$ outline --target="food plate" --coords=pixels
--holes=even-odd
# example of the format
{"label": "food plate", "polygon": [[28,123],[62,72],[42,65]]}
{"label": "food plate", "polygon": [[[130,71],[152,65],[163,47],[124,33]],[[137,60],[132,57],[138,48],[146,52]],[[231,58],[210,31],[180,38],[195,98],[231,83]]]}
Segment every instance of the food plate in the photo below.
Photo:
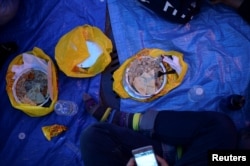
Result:
{"label": "food plate", "polygon": [[40,106],[44,105],[49,99],[48,80],[47,72],[41,69],[29,68],[20,73],[18,77],[16,78],[12,87],[13,94],[15,99],[18,103]]}
{"label": "food plate", "polygon": [[161,58],[154,58],[150,56],[141,56],[140,58],[136,58],[135,60],[131,62],[125,70],[123,78],[123,86],[126,91],[131,97],[142,100],[147,99],[157,94],[163,89],[166,84],[167,80],[167,76],[165,75],[160,76],[162,77],[157,77],[157,73],[160,71],[162,72],[166,72],[166,69],[161,60]]}

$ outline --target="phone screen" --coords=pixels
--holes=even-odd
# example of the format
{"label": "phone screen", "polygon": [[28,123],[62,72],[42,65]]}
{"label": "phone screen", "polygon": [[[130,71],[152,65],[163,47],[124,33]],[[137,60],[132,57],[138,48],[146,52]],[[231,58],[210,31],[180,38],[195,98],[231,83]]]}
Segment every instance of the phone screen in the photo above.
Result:
{"label": "phone screen", "polygon": [[133,155],[134,155],[137,166],[158,166],[155,156],[152,146],[147,146],[145,147],[139,148],[132,151]]}

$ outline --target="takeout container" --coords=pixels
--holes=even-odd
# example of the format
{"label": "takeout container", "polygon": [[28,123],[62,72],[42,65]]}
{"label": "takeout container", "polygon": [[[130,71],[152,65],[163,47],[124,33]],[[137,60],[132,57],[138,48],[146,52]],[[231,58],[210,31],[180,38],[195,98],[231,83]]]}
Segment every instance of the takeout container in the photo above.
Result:
{"label": "takeout container", "polygon": [[[167,76],[165,75],[163,75],[158,78],[157,74],[159,70],[156,70],[153,77],[149,78],[152,79],[154,79],[156,81],[157,79],[161,79],[161,85],[158,87],[156,86],[155,92],[150,94],[143,94],[139,92],[138,91],[129,80],[129,75],[131,68],[130,69],[132,61],[133,62],[132,60],[128,66],[127,64],[127,66],[124,73],[123,78],[123,84],[124,88],[127,92],[128,94],[134,98],[139,99],[146,99],[151,97],[157,94],[161,91],[162,91],[167,81]],[[155,58],[145,55],[147,56],[143,56],[139,57],[141,61],[142,60],[148,58],[149,58],[157,64],[159,64],[160,71],[165,72],[166,72],[166,68],[165,67],[159,58]],[[136,58],[135,60],[137,60]],[[148,67],[150,67],[149,65]],[[153,69],[152,67],[151,69]],[[132,72],[134,72],[133,70]],[[146,69],[146,66],[145,67]],[[155,83],[156,85],[156,82]]]}
{"label": "takeout container", "polygon": [[[188,67],[187,63],[184,61],[182,53],[175,51],[166,51],[159,49],[152,48],[154,49],[152,49],[146,48],[141,50],[122,63],[120,67],[114,72],[113,77],[114,81],[113,84],[113,89],[119,97],[127,99],[131,99],[143,102],[149,102],[154,100],[166,94],[181,84],[186,74]],[[178,60],[176,62],[181,69],[180,71],[173,74],[165,74],[166,80],[165,84],[164,82],[164,87],[153,95],[149,96],[143,96],[139,95],[139,96],[132,90],[131,89],[126,82],[126,79],[124,79],[124,74],[126,74],[127,66],[128,68],[129,64],[137,58],[145,55],[154,58],[160,57],[162,55],[166,56],[173,57]],[[170,64],[164,62],[163,64],[166,69],[166,71],[170,71],[174,69]]]}
{"label": "takeout container", "polygon": [[[15,99],[18,103],[24,104],[28,104],[29,102],[29,100],[33,104],[38,106],[42,106],[48,102],[49,98],[48,79],[48,72],[40,68],[28,68],[24,70],[23,70],[15,80],[13,85],[12,88],[13,95]],[[43,96],[43,101],[39,102],[37,100],[35,101],[31,100],[33,99],[28,98],[27,101],[26,101],[21,98],[23,98],[23,94],[27,96],[28,91],[36,91],[32,93],[35,95],[33,98],[38,98],[38,93],[41,94],[41,90],[42,91],[46,90],[45,95],[42,94]],[[35,72],[36,71],[41,72],[40,74],[44,74],[44,77],[47,77],[46,81],[46,85],[40,85],[45,81],[43,80],[39,81],[41,82],[37,82],[37,78],[29,78],[25,80],[24,79],[26,78],[21,78],[24,76],[33,77],[28,75],[31,75],[31,72]],[[31,84],[34,86],[37,86],[37,89],[34,89]],[[21,90],[19,89],[23,89],[25,91],[20,92]],[[39,76],[42,77],[41,75]],[[21,94],[22,96],[20,96]],[[32,82],[33,80],[33,83]],[[22,87],[23,86],[25,87]],[[40,91],[37,91],[38,90]],[[18,93],[20,94],[17,94]]]}

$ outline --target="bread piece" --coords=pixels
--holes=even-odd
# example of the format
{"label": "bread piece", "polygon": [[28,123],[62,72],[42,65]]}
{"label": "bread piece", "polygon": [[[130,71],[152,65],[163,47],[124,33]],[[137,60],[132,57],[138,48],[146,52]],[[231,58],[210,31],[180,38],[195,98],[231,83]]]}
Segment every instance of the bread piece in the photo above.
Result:
{"label": "bread piece", "polygon": [[133,85],[136,90],[142,95],[146,95],[147,89],[146,85],[145,80],[143,77],[139,76],[140,77],[135,77],[134,82],[133,80]]}
{"label": "bread piece", "polygon": [[147,85],[146,83],[147,87],[147,90],[146,91],[147,95],[151,95],[155,93],[156,92],[156,88],[155,81],[156,81],[155,78],[155,71],[154,70],[150,70],[146,78],[147,80]]}
{"label": "bread piece", "polygon": [[137,77],[136,76],[133,82],[133,85],[138,92],[142,95],[150,95],[154,94],[156,89],[155,84],[155,75],[154,70],[150,70],[147,74],[147,72],[143,72],[143,74],[141,76]]}

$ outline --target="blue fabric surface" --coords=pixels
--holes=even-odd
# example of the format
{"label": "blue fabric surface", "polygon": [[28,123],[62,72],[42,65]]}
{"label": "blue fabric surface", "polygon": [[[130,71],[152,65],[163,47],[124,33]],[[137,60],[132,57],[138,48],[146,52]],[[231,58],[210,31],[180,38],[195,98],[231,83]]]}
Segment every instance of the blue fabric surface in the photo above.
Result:
{"label": "blue fabric surface", "polygon": [[[183,111],[187,110],[200,111],[221,111],[218,106],[220,99],[231,94],[240,94],[245,96],[247,102],[245,106],[242,110],[235,112],[225,112],[233,118],[238,128],[244,127],[245,121],[250,119],[249,114],[249,92],[248,85],[250,77],[250,69],[249,65],[250,59],[250,26],[231,8],[221,5],[214,6],[205,1],[203,2],[200,14],[194,17],[189,23],[182,25],[169,22],[159,17],[149,10],[143,7],[135,0],[120,1],[118,0],[108,0],[108,4],[115,41],[119,57],[121,63],[144,48],[158,48],[166,51],[173,50],[181,52],[184,56],[184,60],[188,65],[188,71],[181,85],[162,97],[149,103],[144,103],[128,99],[121,99],[121,110],[132,112],[141,112],[146,109]],[[200,102],[192,102],[188,97],[188,91],[195,85],[201,85],[205,92],[205,96]]]}
{"label": "blue fabric surface", "polygon": [[[15,41],[19,47],[18,52],[9,56],[0,72],[1,81],[1,85],[0,89],[1,97],[0,103],[1,107],[0,112],[0,165],[3,166],[9,165],[14,166],[32,166],[37,165],[60,166],[73,165],[78,166],[83,165],[79,148],[79,140],[82,130],[95,121],[84,111],[82,99],[82,94],[85,92],[89,93],[97,98],[99,94],[100,78],[100,74],[92,78],[84,78],[80,79],[67,77],[64,73],[58,70],[58,84],[59,94],[58,99],[75,101],[78,104],[79,110],[76,116],[70,117],[58,116],[53,112],[47,116],[34,118],[28,116],[22,112],[13,108],[6,93],[5,88],[6,83],[5,79],[7,68],[10,62],[16,55],[33,49],[35,46],[40,48],[55,61],[54,54],[56,44],[60,38],[66,33],[77,26],[88,24],[99,28],[104,32],[105,24],[106,2],[101,0],[52,0],[54,1],[40,0],[36,1],[30,0],[20,0],[20,7],[16,16],[13,20],[3,27],[0,27],[0,42],[4,42]],[[67,126],[68,130],[64,133],[54,138],[50,141],[47,141],[42,132],[41,127],[53,124],[59,124]],[[25,139],[19,139],[19,133],[25,136]]]}
{"label": "blue fabric surface", "polygon": [[[250,97],[248,88],[250,72],[249,62],[250,48],[250,26],[231,9],[224,6],[214,6],[204,3],[201,13],[186,25],[181,25],[170,23],[160,18],[151,12],[143,8],[134,0],[108,0],[112,26],[119,57],[120,63],[144,48],[158,48],[166,50],[174,50],[182,52],[189,67],[187,74],[181,85],[164,96],[150,103],[143,103],[128,99],[121,99],[121,109],[130,112],[141,112],[147,109],[154,109],[158,110],[169,109],[179,111],[192,110],[196,111],[205,110],[219,111],[217,107],[220,98],[233,93],[238,93],[246,96],[247,104],[242,110],[229,114],[235,121],[238,127],[242,127],[245,120],[250,120],[250,114],[248,110]],[[10,61],[18,54],[31,50],[36,46],[40,48],[55,61],[54,56],[54,50],[59,38],[76,26],[87,24],[99,27],[103,32],[105,27],[106,0],[56,0],[52,1],[40,0],[36,1],[28,0],[21,0],[17,16],[5,26],[0,28],[0,42],[16,41],[19,47],[18,52],[9,56],[0,72],[0,77],[2,81],[0,88],[1,95],[0,106],[0,165],[22,166],[47,165],[52,166],[65,165],[83,165],[79,148],[79,137],[82,131],[90,124],[96,121],[83,110],[82,93],[88,92],[98,100],[100,85],[100,75],[87,79],[69,78],[58,69],[58,84],[59,94],[58,99],[62,99],[74,101],[78,104],[79,110],[76,116],[70,117],[58,116],[53,112],[45,117],[33,118],[28,116],[22,112],[13,108],[5,90],[5,75]],[[54,124],[61,124],[69,127],[66,132],[48,141],[44,138],[41,127]],[[192,85],[202,85],[207,96],[200,102],[190,102],[187,94]],[[20,139],[20,133],[25,135],[24,139]]]}

